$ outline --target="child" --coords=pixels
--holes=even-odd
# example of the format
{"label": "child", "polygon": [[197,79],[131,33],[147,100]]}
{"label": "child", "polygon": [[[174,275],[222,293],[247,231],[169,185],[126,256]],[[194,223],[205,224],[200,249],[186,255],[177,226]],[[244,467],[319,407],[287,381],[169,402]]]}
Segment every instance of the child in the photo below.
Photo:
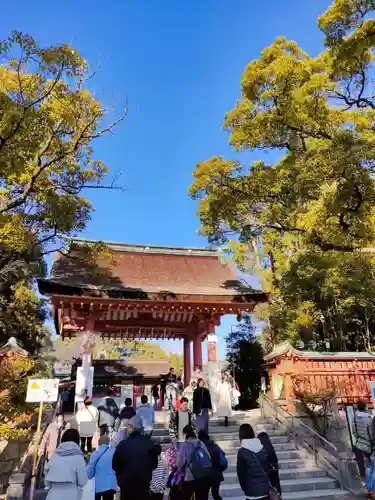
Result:
{"label": "child", "polygon": [[154,444],[154,450],[158,457],[158,462],[157,469],[153,470],[151,483],[150,484],[150,498],[156,500],[162,500],[166,489],[169,475],[168,469],[161,455],[161,448],[160,444]]}

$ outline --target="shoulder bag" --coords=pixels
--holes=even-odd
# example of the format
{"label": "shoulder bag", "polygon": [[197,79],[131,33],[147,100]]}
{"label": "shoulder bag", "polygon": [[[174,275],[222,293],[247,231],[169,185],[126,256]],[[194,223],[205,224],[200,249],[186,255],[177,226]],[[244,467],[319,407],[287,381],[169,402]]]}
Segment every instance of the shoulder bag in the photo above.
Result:
{"label": "shoulder bag", "polygon": [[359,450],[369,455],[373,454],[374,448],[374,444],[371,437],[369,430],[369,423],[366,428],[368,436],[368,440],[362,437],[358,436],[357,422],[357,418],[355,416],[354,421],[356,436],[356,440],[354,446]]}
{"label": "shoulder bag", "polygon": [[281,500],[281,496],[278,490],[270,483],[269,478],[255,453],[251,451],[251,452],[254,456],[264,475],[267,480],[269,487],[269,500]]}

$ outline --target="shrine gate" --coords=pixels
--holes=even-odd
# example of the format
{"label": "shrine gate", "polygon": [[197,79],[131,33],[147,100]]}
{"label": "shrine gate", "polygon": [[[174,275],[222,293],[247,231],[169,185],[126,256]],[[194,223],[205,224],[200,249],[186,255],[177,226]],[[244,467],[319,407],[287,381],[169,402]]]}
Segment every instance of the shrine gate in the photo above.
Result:
{"label": "shrine gate", "polygon": [[215,327],[219,325],[221,317],[226,314],[236,314],[240,318],[244,311],[251,312],[256,304],[267,300],[267,294],[251,288],[248,284],[237,279],[235,266],[231,263],[222,261],[220,252],[202,248],[166,247],[112,243],[105,243],[112,253],[111,257],[93,264],[85,261],[84,245],[92,245],[99,242],[83,240],[73,240],[70,258],[57,253],[53,265],[50,279],[38,279],[40,293],[48,296],[53,307],[53,313],[57,332],[64,338],[80,335],[84,331],[98,332],[104,337],[131,339],[184,339],[184,369],[185,385],[191,380],[191,343],[193,343],[193,365],[202,365],[202,342],[208,338],[208,362],[217,362]]}

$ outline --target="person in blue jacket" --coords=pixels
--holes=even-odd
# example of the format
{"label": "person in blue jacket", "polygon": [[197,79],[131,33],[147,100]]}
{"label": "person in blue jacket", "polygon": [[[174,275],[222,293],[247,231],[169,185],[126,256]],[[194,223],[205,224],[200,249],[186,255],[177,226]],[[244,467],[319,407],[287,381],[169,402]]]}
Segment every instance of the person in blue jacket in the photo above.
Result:
{"label": "person in blue jacket", "polygon": [[95,452],[91,456],[87,469],[87,474],[89,479],[95,478],[95,500],[113,500],[117,486],[116,475],[112,468],[112,459],[116,449],[109,445],[110,441],[108,435],[102,435],[99,440],[99,446]]}
{"label": "person in blue jacket", "polygon": [[254,431],[250,424],[241,424],[239,431],[239,437],[241,444],[237,457],[237,474],[239,483],[246,499],[252,499],[265,500],[269,499],[270,485],[269,475],[270,471],[270,464],[268,454],[260,439],[256,438]]}
{"label": "person in blue jacket", "polygon": [[155,418],[155,410],[148,401],[148,397],[146,395],[142,395],[141,400],[141,404],[136,413],[137,416],[141,419],[143,428],[143,432],[150,437],[152,436]]}

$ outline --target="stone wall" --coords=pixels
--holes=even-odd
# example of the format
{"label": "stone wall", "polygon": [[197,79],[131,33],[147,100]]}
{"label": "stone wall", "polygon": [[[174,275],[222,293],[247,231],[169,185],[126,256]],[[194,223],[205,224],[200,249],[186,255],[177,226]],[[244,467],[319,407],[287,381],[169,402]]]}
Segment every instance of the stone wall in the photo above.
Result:
{"label": "stone wall", "polygon": [[24,438],[17,440],[11,440],[11,441],[0,439],[0,493],[3,493],[6,489],[11,475],[20,465],[23,458],[29,447],[30,439]]}

